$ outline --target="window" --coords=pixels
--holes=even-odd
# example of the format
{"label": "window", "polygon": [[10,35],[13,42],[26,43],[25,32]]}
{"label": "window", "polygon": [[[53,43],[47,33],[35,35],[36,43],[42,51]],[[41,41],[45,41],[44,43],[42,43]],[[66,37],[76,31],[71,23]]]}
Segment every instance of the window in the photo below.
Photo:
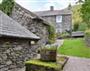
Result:
{"label": "window", "polygon": [[56,16],[56,23],[58,23],[62,22],[62,16]]}

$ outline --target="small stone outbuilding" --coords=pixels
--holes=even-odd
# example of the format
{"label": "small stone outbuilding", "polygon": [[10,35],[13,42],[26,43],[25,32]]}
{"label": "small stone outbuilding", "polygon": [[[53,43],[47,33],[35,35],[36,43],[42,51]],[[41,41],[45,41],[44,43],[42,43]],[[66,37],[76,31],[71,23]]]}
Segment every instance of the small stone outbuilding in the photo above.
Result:
{"label": "small stone outbuilding", "polygon": [[20,4],[15,3],[11,16],[11,18],[12,18],[23,26],[25,27],[32,32],[41,38],[38,42],[38,47],[42,47],[40,46],[45,45],[48,40],[48,34],[49,36],[48,32],[48,28],[47,27],[49,26],[48,22],[47,22],[32,12],[26,9],[19,5]]}
{"label": "small stone outbuilding", "polygon": [[31,58],[34,58],[32,57],[36,56],[36,51],[37,47],[33,46],[36,44],[31,44],[32,40],[33,41],[37,42],[40,38],[28,30],[24,27],[22,26],[18,23],[9,17],[1,11],[0,12],[0,71],[16,71],[20,68],[24,67],[24,62]]}

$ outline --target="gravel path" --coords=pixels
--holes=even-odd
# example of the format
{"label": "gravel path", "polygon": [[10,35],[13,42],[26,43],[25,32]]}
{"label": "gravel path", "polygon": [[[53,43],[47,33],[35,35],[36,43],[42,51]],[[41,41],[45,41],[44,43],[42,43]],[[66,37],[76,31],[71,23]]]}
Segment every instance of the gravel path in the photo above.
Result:
{"label": "gravel path", "polygon": [[69,57],[69,59],[64,68],[63,71],[90,71],[90,59],[83,58],[73,57]]}

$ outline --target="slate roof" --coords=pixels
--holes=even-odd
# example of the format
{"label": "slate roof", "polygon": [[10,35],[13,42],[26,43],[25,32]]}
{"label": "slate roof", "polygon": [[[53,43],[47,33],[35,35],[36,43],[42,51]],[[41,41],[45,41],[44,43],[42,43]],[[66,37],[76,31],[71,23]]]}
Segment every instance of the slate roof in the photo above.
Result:
{"label": "slate roof", "polygon": [[19,7],[28,14],[27,16],[33,19],[37,19],[42,20],[45,25],[49,25],[47,21],[46,21],[42,18],[34,13],[26,9],[17,3],[15,3],[15,7]]}
{"label": "slate roof", "polygon": [[84,36],[84,32],[82,31],[75,31],[77,32],[72,32],[72,37],[75,37]]}
{"label": "slate roof", "polygon": [[70,10],[69,11],[67,7],[66,9],[59,10],[55,10],[51,11],[52,10],[44,11],[38,11],[34,13],[40,16],[47,16],[60,15],[65,15],[72,14]]}
{"label": "slate roof", "polygon": [[1,11],[0,12],[0,36],[4,36],[17,37],[22,38],[35,39],[40,39],[40,38],[28,30],[24,27],[22,26],[18,23],[5,14]]}
{"label": "slate roof", "polygon": [[27,15],[33,19],[35,18],[39,18],[39,17],[30,11],[26,9],[17,3],[15,3],[15,7],[19,7],[28,14],[30,15]]}

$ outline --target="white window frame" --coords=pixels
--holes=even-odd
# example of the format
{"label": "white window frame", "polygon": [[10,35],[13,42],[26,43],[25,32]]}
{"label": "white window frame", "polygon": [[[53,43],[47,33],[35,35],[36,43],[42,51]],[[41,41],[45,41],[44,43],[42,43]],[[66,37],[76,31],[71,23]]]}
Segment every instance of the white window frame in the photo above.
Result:
{"label": "white window frame", "polygon": [[62,21],[62,16],[60,15],[58,16],[56,16],[56,23],[61,23]]}

